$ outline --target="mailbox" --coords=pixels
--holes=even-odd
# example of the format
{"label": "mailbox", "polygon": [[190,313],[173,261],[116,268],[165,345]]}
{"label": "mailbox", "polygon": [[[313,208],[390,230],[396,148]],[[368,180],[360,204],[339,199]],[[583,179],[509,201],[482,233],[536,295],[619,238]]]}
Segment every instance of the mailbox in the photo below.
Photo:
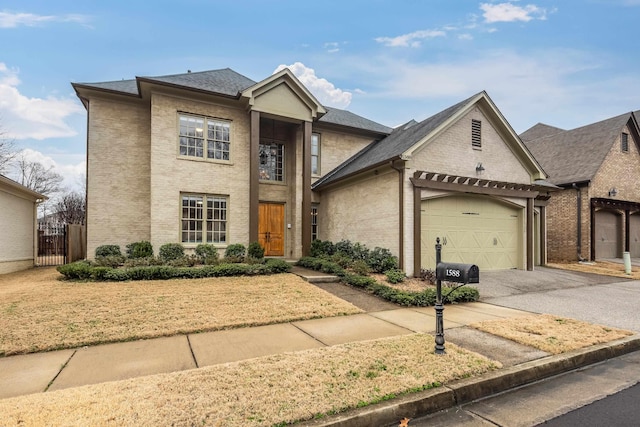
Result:
{"label": "mailbox", "polygon": [[468,284],[471,283],[479,283],[479,270],[478,266],[473,264],[451,263],[439,262],[436,267],[436,277],[438,280]]}

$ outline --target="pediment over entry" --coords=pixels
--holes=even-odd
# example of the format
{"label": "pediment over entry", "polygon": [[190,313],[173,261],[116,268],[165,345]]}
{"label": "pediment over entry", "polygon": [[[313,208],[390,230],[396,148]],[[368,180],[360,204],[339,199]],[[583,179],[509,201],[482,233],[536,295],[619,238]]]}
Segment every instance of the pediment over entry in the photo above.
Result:
{"label": "pediment over entry", "polygon": [[248,101],[248,110],[304,121],[314,121],[327,112],[320,103],[288,69],[283,70],[248,88],[242,92],[242,97]]}

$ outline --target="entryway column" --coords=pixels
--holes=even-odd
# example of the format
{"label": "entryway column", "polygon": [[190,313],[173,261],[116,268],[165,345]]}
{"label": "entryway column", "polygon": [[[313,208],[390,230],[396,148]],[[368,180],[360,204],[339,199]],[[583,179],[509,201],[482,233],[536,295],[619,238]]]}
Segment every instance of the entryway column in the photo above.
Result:
{"label": "entryway column", "polygon": [[260,130],[260,112],[254,111],[250,111],[250,160],[249,165],[250,171],[249,178],[250,182],[249,197],[249,243],[258,241],[259,217],[259,152]]}
{"label": "entryway column", "polygon": [[310,253],[311,241],[311,201],[312,197],[311,192],[311,145],[312,123],[306,120],[303,124],[303,148],[302,157],[303,161],[302,182],[302,238],[302,255],[307,257]]}
{"label": "entryway column", "polygon": [[534,198],[527,198],[526,211],[526,267],[527,271],[532,271],[534,268],[534,250],[535,246],[534,227]]}

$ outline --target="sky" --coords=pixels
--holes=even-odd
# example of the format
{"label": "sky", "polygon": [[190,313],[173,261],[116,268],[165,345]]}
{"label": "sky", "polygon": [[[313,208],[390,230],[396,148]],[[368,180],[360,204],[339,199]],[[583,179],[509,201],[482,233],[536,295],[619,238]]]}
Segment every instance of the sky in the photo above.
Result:
{"label": "sky", "polygon": [[517,134],[540,122],[568,130],[640,108],[640,55],[637,50],[640,0],[481,0],[350,0],[315,2],[276,0],[227,0],[139,1],[3,0],[0,4],[0,134],[13,140],[27,158],[39,161],[63,175],[66,188],[79,189],[86,170],[86,112],[70,83],[98,82],[229,68],[259,82],[287,65],[324,105],[345,109],[393,128],[412,119],[420,121],[485,89]]}

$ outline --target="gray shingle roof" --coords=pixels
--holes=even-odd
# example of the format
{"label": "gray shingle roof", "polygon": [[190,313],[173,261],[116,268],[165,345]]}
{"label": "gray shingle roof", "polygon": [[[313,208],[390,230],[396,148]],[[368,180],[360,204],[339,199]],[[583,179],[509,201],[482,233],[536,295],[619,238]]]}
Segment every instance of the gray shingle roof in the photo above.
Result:
{"label": "gray shingle roof", "polygon": [[452,106],[418,123],[413,120],[396,128],[385,138],[373,142],[324,176],[313,184],[313,188],[318,188],[378,164],[398,158],[402,154],[446,121],[471,101],[477,94]]}
{"label": "gray shingle roof", "polygon": [[631,112],[572,130],[558,132],[532,140],[528,140],[524,143],[549,175],[548,182],[558,185],[590,181],[594,178],[598,170],[624,127],[631,119]]}
{"label": "gray shingle roof", "polygon": [[549,136],[560,132],[564,132],[566,130],[555,127],[541,123],[538,123],[529,129],[520,134],[520,138],[524,141],[529,141],[543,137]]}
{"label": "gray shingle roof", "polygon": [[[140,77],[130,80],[90,83],[78,83],[74,85],[140,96],[138,85],[139,80],[155,82],[174,85],[192,89],[202,90],[217,94],[234,97],[244,90],[258,83],[230,69],[226,68],[215,70],[151,77]],[[320,118],[319,122],[332,124],[370,131],[381,134],[390,134],[393,129],[345,110],[325,107],[327,114]]]}
{"label": "gray shingle roof", "polygon": [[383,125],[357,115],[348,111],[326,106],[327,113],[318,120],[319,123],[329,123],[359,129],[369,130],[383,134],[389,134],[394,130],[391,128]]}

